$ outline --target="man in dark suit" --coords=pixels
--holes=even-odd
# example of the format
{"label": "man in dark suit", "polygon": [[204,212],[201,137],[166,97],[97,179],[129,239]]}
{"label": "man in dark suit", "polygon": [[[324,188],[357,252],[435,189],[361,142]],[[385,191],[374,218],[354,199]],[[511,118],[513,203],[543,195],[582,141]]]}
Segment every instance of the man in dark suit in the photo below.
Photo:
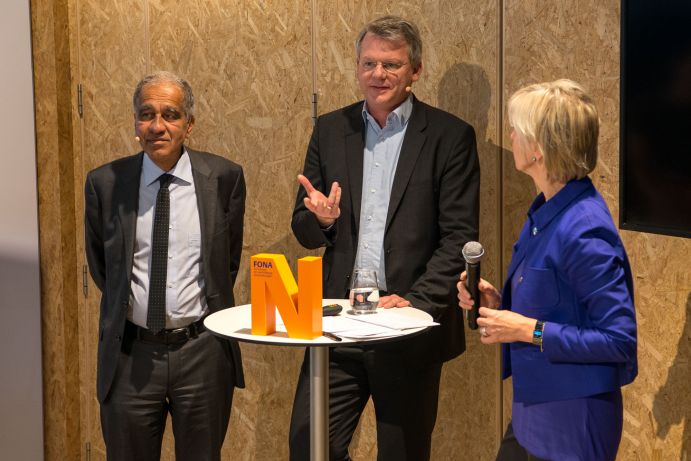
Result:
{"label": "man in dark suit", "polygon": [[171,413],[177,460],[220,460],[220,451],[228,426],[234,386],[245,387],[238,344],[217,338],[205,329],[202,321],[207,314],[234,305],[233,288],[240,260],[245,202],[245,183],[241,166],[221,157],[183,146],[194,125],[194,100],[190,84],[169,72],[158,72],[141,79],[133,96],[135,132],[144,152],[113,161],[90,172],[86,178],[85,197],[86,252],[91,275],[102,293],[98,349],[97,396],[101,406],[101,422],[109,460],[159,460],[167,413]]}
{"label": "man in dark suit", "polygon": [[[460,250],[465,242],[478,238],[479,167],[473,127],[454,116],[420,102],[411,93],[411,85],[419,79],[422,70],[420,34],[414,24],[397,17],[382,17],[365,26],[357,40],[357,78],[365,100],[318,118],[309,146],[292,221],[293,232],[305,248],[324,247],[324,298],[347,298],[351,273],[354,267],[377,270],[382,294],[378,305],[385,308],[411,306],[429,312],[440,325],[418,336],[382,345],[330,349],[330,460],[349,460],[348,446],[367,401],[372,396],[377,420],[378,460],[429,460],[432,432],[436,418],[439,385],[442,363],[459,355],[465,348],[462,316],[455,303],[455,282],[463,268]],[[306,355],[298,382],[290,430],[291,461],[309,460],[309,363]]]}

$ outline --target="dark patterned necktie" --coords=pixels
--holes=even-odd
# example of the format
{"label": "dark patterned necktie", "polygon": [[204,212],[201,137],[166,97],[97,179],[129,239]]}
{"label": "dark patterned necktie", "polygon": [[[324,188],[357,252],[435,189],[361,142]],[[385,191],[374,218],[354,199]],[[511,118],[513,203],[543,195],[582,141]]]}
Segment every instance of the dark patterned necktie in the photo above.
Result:
{"label": "dark patterned necktie", "polygon": [[166,310],[166,292],[169,226],[170,204],[170,196],[168,188],[174,177],[169,174],[164,174],[159,177],[160,187],[156,201],[152,240],[152,250],[149,285],[148,309],[147,314],[147,328],[156,334],[165,328]]}

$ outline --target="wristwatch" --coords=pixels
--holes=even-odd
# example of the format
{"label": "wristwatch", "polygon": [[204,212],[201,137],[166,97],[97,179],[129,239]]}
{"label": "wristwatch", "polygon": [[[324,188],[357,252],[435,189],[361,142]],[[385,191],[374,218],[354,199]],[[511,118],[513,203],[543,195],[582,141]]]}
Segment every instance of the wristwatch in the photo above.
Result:
{"label": "wristwatch", "polygon": [[543,339],[543,333],[545,322],[537,320],[533,333],[532,344],[540,347],[542,353]]}

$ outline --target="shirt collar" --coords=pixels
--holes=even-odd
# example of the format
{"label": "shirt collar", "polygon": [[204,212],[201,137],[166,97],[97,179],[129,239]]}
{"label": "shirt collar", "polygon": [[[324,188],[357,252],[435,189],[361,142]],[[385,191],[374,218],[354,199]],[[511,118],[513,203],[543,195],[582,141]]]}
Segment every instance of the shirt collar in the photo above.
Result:
{"label": "shirt collar", "polygon": [[[410,119],[413,107],[412,95],[409,95],[406,99],[387,116],[387,121],[386,126],[397,124],[398,127],[404,127]],[[362,112],[363,120],[367,123],[369,122],[375,124],[378,128],[378,125],[374,119],[369,113],[367,109],[367,102],[364,101]]]}
{"label": "shirt collar", "polygon": [[169,171],[166,172],[159,168],[149,157],[145,152],[142,166],[143,182],[147,187],[155,183],[162,174],[167,173],[189,184],[193,183],[193,179],[191,165],[188,153],[185,147],[183,145],[183,152],[180,158],[174,167]]}
{"label": "shirt collar", "polygon": [[536,235],[549,224],[549,223],[578,197],[586,191],[593,188],[592,181],[587,176],[579,180],[575,179],[570,181],[557,193],[550,200],[546,201],[543,193],[540,193],[533,202],[528,211],[528,215],[531,225],[530,231],[532,235]]}

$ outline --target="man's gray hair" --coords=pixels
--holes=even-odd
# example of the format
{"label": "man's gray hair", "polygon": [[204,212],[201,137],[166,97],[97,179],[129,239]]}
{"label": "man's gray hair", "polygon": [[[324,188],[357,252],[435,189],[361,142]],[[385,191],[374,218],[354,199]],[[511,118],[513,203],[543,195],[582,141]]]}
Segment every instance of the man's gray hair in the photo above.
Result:
{"label": "man's gray hair", "polygon": [[388,41],[404,41],[408,46],[408,57],[410,61],[410,65],[414,69],[418,67],[422,60],[422,42],[418,28],[415,24],[400,17],[394,16],[384,16],[366,24],[360,32],[356,40],[356,53],[358,60],[360,57],[361,47],[363,39],[367,33],[374,35]]}
{"label": "man's gray hair", "polygon": [[133,108],[135,113],[137,112],[140,102],[141,93],[144,87],[148,85],[166,83],[170,83],[180,88],[183,96],[183,109],[188,120],[194,118],[194,96],[191,87],[187,81],[173,73],[168,71],[156,71],[144,77],[138,82],[133,95]]}

